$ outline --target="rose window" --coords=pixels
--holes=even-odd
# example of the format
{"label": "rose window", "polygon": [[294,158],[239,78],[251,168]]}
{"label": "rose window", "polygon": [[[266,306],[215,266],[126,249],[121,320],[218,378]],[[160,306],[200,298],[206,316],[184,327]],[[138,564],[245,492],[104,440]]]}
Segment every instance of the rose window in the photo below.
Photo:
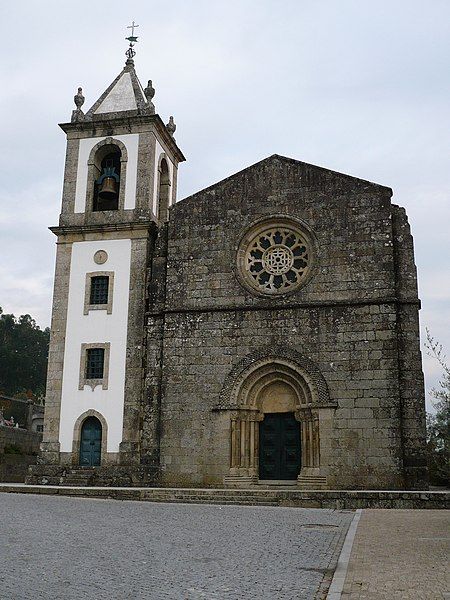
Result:
{"label": "rose window", "polygon": [[281,294],[293,291],[303,282],[310,269],[311,257],[311,245],[307,236],[300,229],[297,224],[285,219],[286,223],[281,223],[261,226],[251,232],[242,240],[238,255],[238,261],[240,280],[263,294]]}
{"label": "rose window", "polygon": [[273,274],[278,275],[288,272],[292,267],[294,260],[294,256],[291,250],[287,247],[280,245],[276,246],[270,247],[263,253],[262,262],[265,270]]}

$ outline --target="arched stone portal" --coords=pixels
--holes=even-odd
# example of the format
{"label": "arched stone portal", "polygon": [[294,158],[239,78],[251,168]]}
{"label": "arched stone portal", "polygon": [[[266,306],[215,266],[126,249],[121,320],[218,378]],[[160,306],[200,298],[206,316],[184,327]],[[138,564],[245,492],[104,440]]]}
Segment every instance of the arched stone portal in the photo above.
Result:
{"label": "arched stone portal", "polygon": [[[107,444],[108,428],[107,423],[103,415],[94,409],[90,409],[79,416],[74,425],[74,430],[72,448],[72,456],[71,461],[73,466],[93,466],[104,465],[107,460]],[[95,446],[93,454],[97,452],[96,461],[99,465],[88,465],[82,459],[83,441],[88,442],[95,442]]]}
{"label": "arched stone portal", "polygon": [[260,423],[264,420],[266,415],[274,415],[278,413],[292,414],[299,426],[301,445],[301,470],[298,476],[298,481],[301,486],[325,487],[329,457],[328,434],[335,405],[330,401],[325,381],[315,365],[294,351],[280,350],[273,356],[266,356],[257,360],[245,360],[233,370],[226,382],[222,394],[221,404],[215,410],[228,410],[230,417],[230,464],[229,473],[223,481],[229,485],[246,485],[257,482],[260,478]]}

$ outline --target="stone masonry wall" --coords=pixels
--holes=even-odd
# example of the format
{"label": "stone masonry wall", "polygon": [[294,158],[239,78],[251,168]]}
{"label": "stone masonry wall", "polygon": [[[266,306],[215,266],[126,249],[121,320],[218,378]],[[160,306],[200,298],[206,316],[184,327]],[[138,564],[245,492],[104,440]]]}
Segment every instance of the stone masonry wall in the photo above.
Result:
{"label": "stone masonry wall", "polygon": [[334,459],[329,466],[329,483],[334,488],[374,487],[383,488],[402,486],[402,476],[397,367],[395,346],[395,313],[393,307],[388,305],[366,307],[305,309],[286,310],[280,315],[277,311],[233,312],[170,315],[166,317],[164,352],[161,455],[164,481],[168,484],[219,484],[229,470],[229,417],[213,411],[218,402],[224,380],[235,364],[258,349],[284,345],[290,347],[314,361],[326,379],[331,399],[339,402],[334,417],[331,445]]}
{"label": "stone masonry wall", "polygon": [[[29,466],[36,463],[40,445],[42,438],[42,434],[22,429],[5,427],[0,426],[0,482],[16,482],[23,483]],[[14,450],[13,454],[10,450]]]}
{"label": "stone masonry wall", "polygon": [[399,363],[401,410],[403,445],[403,456],[406,484],[408,488],[423,488],[428,482],[426,457],[424,453],[426,428],[425,395],[419,335],[419,317],[417,307],[412,303],[417,296],[417,275],[414,260],[413,240],[405,210],[400,207],[394,205],[392,222],[393,232],[396,281],[396,297],[403,302],[398,304],[397,314],[398,358]]}
{"label": "stone masonry wall", "polygon": [[[404,354],[417,347],[417,293],[398,302],[396,276],[399,260],[394,257],[391,194],[390,189],[288,159],[274,156],[177,204],[170,212],[165,305],[150,298],[147,344],[148,380],[155,376],[152,366],[163,336],[163,361],[160,375],[162,483],[173,484],[220,484],[229,467],[229,415],[213,412],[226,376],[245,356],[281,345],[291,348],[315,362],[328,384],[331,400],[337,402],[330,437],[332,455],[327,468],[328,485],[335,488],[400,488],[405,485],[404,450],[409,442],[419,460],[424,453],[420,441],[423,423],[405,410],[404,397],[414,395],[413,404],[421,404],[420,391],[414,394],[404,382],[409,377],[399,356],[400,337]],[[237,246],[245,230],[259,218],[280,214],[303,220],[317,238],[318,255],[311,280],[292,295],[263,299],[242,288],[235,275]],[[410,431],[402,441],[401,418],[410,417]],[[153,286],[164,275],[161,270],[154,273]],[[400,313],[409,313],[408,324],[401,324]]]}
{"label": "stone masonry wall", "polygon": [[38,454],[40,443],[42,439],[42,434],[17,428],[0,427],[0,454],[4,454],[5,450],[5,447],[14,446],[18,448],[22,454]]}
{"label": "stone masonry wall", "polygon": [[296,302],[343,302],[395,298],[395,284],[391,214],[390,189],[287,159],[272,157],[179,203],[172,208],[169,229],[169,243],[166,310],[233,307],[250,308],[274,305],[274,299],[260,298],[246,291],[238,282],[235,275],[236,251],[241,236],[256,220],[278,214],[292,216],[303,220],[316,235],[318,247],[318,258],[313,276],[308,284],[294,294],[275,300],[277,308]]}

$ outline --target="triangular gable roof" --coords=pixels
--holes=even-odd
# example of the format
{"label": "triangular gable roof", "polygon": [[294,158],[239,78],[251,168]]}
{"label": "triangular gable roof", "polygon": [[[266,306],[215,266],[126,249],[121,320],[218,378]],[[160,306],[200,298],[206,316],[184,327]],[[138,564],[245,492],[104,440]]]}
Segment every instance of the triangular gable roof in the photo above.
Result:
{"label": "triangular gable roof", "polygon": [[378,188],[392,195],[392,189],[388,187],[365,180],[349,175],[287,157],[276,154],[274,154],[237,172],[224,179],[209,186],[178,202],[174,207],[180,204],[180,202],[184,203],[204,193],[213,192],[215,188],[220,186],[255,169],[263,168],[264,166],[274,162],[282,162],[298,165],[299,171],[305,174],[313,175],[318,178],[332,179],[336,181],[341,180],[352,180],[359,189],[363,188],[368,186]]}
{"label": "triangular gable roof", "polygon": [[116,112],[130,110],[137,110],[137,104],[131,80],[131,76],[129,72],[123,72],[118,79],[107,95],[95,111],[95,114],[103,113]]}
{"label": "triangular gable roof", "polygon": [[148,114],[150,108],[150,104],[146,98],[141,84],[137,76],[133,64],[127,64],[121,72],[108,87],[99,98],[87,112],[85,118],[89,119],[96,115],[102,115],[126,113],[141,114]]}

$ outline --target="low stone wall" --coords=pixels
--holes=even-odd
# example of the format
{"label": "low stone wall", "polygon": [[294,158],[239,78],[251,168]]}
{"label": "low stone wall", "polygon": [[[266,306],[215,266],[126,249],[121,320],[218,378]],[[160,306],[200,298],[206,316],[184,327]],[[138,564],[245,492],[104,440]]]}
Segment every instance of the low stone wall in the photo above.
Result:
{"label": "low stone wall", "polygon": [[120,487],[147,486],[154,485],[157,477],[157,468],[145,466],[112,465],[88,468],[83,468],[60,465],[36,464],[30,468],[26,478],[26,483],[33,485],[70,485],[91,486]]}
{"label": "low stone wall", "polygon": [[0,482],[24,482],[28,471],[29,466],[36,463],[42,438],[42,434],[21,429],[0,426]]}
{"label": "low stone wall", "polygon": [[33,455],[5,454],[0,454],[0,482],[22,483],[25,481],[29,467],[36,463],[37,457]]}
{"label": "low stone wall", "polygon": [[40,450],[40,443],[42,440],[42,434],[18,428],[6,427],[1,426],[0,429],[0,454],[3,454],[9,447],[13,446],[19,449],[20,454],[38,454]]}

